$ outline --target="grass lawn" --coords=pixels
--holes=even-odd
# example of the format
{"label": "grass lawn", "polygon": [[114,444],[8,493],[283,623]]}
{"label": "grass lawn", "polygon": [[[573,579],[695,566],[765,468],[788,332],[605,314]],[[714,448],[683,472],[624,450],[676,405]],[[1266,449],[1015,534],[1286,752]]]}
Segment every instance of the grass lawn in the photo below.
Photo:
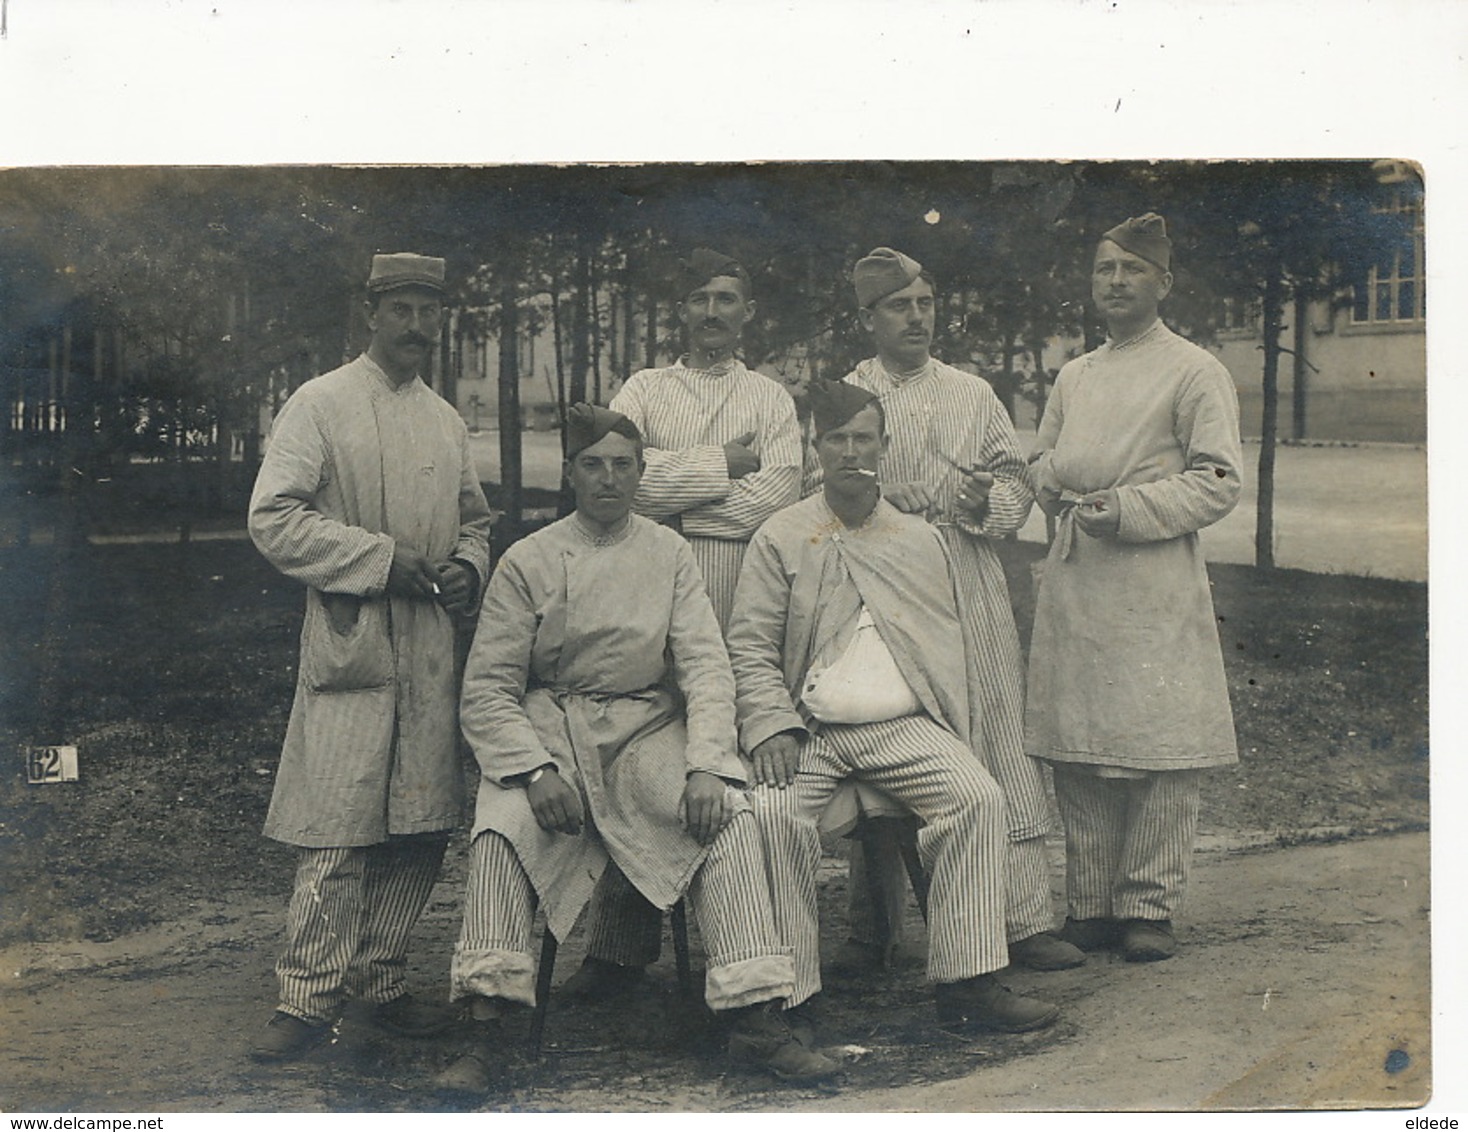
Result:
{"label": "grass lawn", "polygon": [[[10,773],[0,777],[0,943],[79,936],[103,938],[185,912],[191,900],[241,893],[285,895],[291,870],[291,852],[259,836],[293,688],[302,597],[299,587],[275,574],[246,542],[197,542],[188,544],[85,546],[67,556],[47,546],[0,550],[0,634],[7,643],[0,669],[0,746],[11,752]],[[1421,584],[1219,566],[1212,573],[1243,761],[1209,774],[1203,816],[1204,834],[1290,838],[1426,825],[1428,810],[1426,588]],[[29,742],[78,746],[82,779],[70,784],[27,786],[18,749]],[[1041,549],[1029,543],[1003,545],[1022,636],[1028,633],[1031,605],[1029,566]]]}

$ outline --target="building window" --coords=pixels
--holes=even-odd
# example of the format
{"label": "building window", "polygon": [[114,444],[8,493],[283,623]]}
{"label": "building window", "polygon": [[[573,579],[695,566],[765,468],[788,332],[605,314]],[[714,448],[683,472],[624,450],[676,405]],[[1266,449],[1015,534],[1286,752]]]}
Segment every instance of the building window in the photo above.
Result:
{"label": "building window", "polygon": [[1360,325],[1382,325],[1421,321],[1425,318],[1424,215],[1420,193],[1400,184],[1393,187],[1391,200],[1378,211],[1402,215],[1410,219],[1410,229],[1395,248],[1387,252],[1370,268],[1364,281],[1355,287],[1351,322]]}
{"label": "building window", "polygon": [[1219,325],[1221,331],[1233,334],[1250,334],[1257,333],[1259,326],[1261,305],[1257,299],[1224,298],[1222,302],[1222,309]]}

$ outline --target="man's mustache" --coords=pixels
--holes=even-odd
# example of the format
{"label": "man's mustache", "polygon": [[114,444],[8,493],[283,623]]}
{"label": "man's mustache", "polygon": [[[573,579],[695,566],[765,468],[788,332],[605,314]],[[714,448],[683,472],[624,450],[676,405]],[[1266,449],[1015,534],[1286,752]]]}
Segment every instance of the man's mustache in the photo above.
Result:
{"label": "man's mustache", "polygon": [[431,343],[426,337],[418,333],[410,331],[401,336],[399,340],[399,345],[417,345],[426,349],[430,347]]}

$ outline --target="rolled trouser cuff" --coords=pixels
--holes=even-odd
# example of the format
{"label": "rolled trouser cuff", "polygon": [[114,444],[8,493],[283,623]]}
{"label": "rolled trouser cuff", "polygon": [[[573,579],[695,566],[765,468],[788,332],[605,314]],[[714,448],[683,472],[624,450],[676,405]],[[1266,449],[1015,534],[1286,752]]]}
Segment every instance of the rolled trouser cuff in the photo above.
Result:
{"label": "rolled trouser cuff", "polygon": [[533,956],[526,952],[495,948],[469,949],[460,947],[455,950],[451,966],[450,1000],[454,1001],[473,996],[496,998],[533,1007],[536,1003],[535,994],[536,965]]}
{"label": "rolled trouser cuff", "polygon": [[762,955],[709,967],[706,976],[705,1000],[709,1008],[715,1011],[726,1011],[767,1001],[788,999],[794,994],[795,972],[793,958],[789,955]]}

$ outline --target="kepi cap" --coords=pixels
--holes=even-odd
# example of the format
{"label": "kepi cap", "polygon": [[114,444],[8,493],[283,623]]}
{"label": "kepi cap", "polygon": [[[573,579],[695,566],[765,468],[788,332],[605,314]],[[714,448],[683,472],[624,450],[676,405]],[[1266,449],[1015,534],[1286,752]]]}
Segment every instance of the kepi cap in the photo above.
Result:
{"label": "kepi cap", "polygon": [[377,254],[373,256],[371,272],[367,284],[368,293],[376,294],[407,286],[425,287],[442,293],[445,288],[445,259],[404,252],[398,253]]}

